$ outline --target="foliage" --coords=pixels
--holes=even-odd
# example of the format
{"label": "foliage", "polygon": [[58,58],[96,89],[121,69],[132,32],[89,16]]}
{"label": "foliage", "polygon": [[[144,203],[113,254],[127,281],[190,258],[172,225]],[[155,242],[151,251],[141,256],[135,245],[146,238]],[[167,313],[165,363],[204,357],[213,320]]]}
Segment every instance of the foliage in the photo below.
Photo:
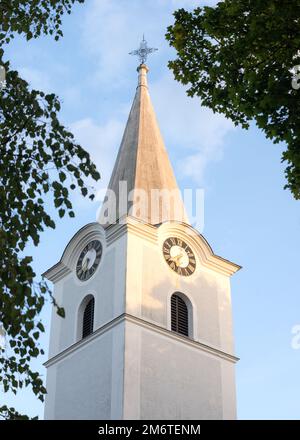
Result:
{"label": "foliage", "polygon": [[300,150],[299,146],[300,124],[300,108],[299,91],[292,88],[291,82],[292,78],[291,71],[293,67],[300,64],[300,30],[299,26],[300,14],[300,3],[296,0],[285,2],[278,0],[259,1],[247,0],[225,0],[214,7],[197,8],[191,12],[181,9],[174,12],[175,23],[169,27],[166,37],[170,45],[176,49],[178,58],[168,63],[176,79],[189,87],[187,93],[191,96],[200,96],[203,104],[216,112],[222,113],[236,124],[248,129],[251,120],[255,121],[258,127],[275,143],[283,142],[288,146],[281,159],[287,163],[285,174],[288,181],[285,188],[289,188],[296,200],[300,198]]}
{"label": "foliage", "polygon": [[70,14],[74,3],[84,3],[84,0],[0,0],[0,21],[1,25],[0,44],[3,45],[3,42],[8,43],[15,33],[25,36],[27,40],[38,37],[44,34],[54,35],[55,41],[64,35],[61,30],[62,20],[62,16],[66,13]]}
{"label": "foliage", "polygon": [[[3,405],[0,409],[1,410],[0,414],[0,418],[7,420],[29,420],[29,417],[25,415],[20,414],[19,412],[14,409],[16,408],[10,408],[5,405]],[[35,417],[31,420],[35,420],[38,418],[36,417]]]}
{"label": "foliage", "polygon": [[[21,78],[16,71],[12,70],[8,61],[4,63],[3,59],[5,46],[16,32],[22,34],[28,39],[35,38],[43,33],[61,36],[61,16],[65,10],[68,14],[76,0],[58,0],[4,1],[0,0],[0,21],[2,25],[0,32],[0,63],[6,67],[6,88],[0,92],[0,283],[0,322],[6,334],[6,344],[0,350],[0,380],[6,393],[10,391],[14,393],[25,386],[30,386],[37,397],[43,401],[46,390],[39,373],[31,370],[31,360],[44,353],[38,342],[40,335],[44,328],[39,316],[47,294],[51,297],[59,315],[64,317],[64,310],[56,304],[45,281],[36,281],[34,272],[31,265],[32,258],[26,255],[26,245],[30,242],[37,246],[42,232],[46,227],[55,228],[55,223],[46,210],[45,201],[52,199],[60,217],[67,214],[71,217],[75,216],[70,199],[70,190],[80,189],[83,196],[94,197],[90,190],[84,183],[84,178],[89,176],[96,180],[100,177],[87,152],[76,143],[73,136],[59,121],[60,102],[54,94],[46,94],[42,91],[30,90],[28,83]],[[0,417],[16,419],[27,417],[4,405],[0,410]]]}

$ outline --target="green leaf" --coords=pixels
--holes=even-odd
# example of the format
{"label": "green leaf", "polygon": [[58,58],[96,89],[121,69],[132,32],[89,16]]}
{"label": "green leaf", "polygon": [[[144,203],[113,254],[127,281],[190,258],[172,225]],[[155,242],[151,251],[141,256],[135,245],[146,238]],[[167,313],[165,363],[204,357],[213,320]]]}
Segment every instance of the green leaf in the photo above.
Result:
{"label": "green leaf", "polygon": [[167,64],[173,72],[175,79],[184,85],[188,96],[200,98],[203,105],[231,120],[233,124],[248,130],[251,121],[256,123],[268,139],[272,140],[274,144],[281,143],[286,147],[282,158],[286,164],[285,175],[287,182],[286,188],[290,190],[295,199],[300,199],[300,102],[299,95],[300,91],[293,89],[291,68],[300,64],[299,4],[298,0],[292,0],[287,3],[278,1],[262,2],[253,2],[238,0],[227,0],[211,6],[199,7],[193,10],[178,9],[174,14],[175,19],[174,24],[168,27],[166,39],[176,52],[176,57]]}
{"label": "green leaf", "polygon": [[63,318],[65,318],[65,312],[64,308],[60,307],[58,307],[57,310],[57,315]]}
{"label": "green leaf", "polygon": [[[55,224],[48,212],[49,201],[53,202],[56,210],[61,217],[67,209],[71,217],[75,215],[69,197],[69,189],[83,188],[85,184],[80,175],[94,179],[95,167],[88,155],[74,140],[74,135],[64,127],[60,120],[59,112],[61,107],[59,99],[55,94],[31,89],[29,84],[19,76],[18,72],[12,69],[9,61],[3,61],[11,52],[10,42],[15,34],[28,40],[44,35],[61,36],[61,15],[65,12],[70,13],[75,2],[82,4],[82,0],[42,0],[21,2],[21,0],[1,2],[11,4],[10,8],[1,9],[0,50],[0,64],[5,66],[7,85],[0,93],[0,174],[1,178],[0,193],[0,216],[1,220],[0,237],[1,252],[0,283],[1,321],[5,329],[9,348],[4,356],[0,347],[0,378],[5,392],[17,393],[20,388],[29,387],[41,401],[46,391],[39,375],[32,370],[32,359],[42,354],[37,342],[40,332],[44,332],[44,325],[38,320],[48,294],[51,298],[50,288],[34,274],[32,258],[27,255],[32,245],[38,245],[42,232],[47,228],[55,228]],[[29,417],[20,414],[14,409],[3,405],[0,409],[0,418],[24,419]],[[60,307],[58,311],[61,317],[65,315],[64,309]],[[67,177],[71,178],[69,183]]]}

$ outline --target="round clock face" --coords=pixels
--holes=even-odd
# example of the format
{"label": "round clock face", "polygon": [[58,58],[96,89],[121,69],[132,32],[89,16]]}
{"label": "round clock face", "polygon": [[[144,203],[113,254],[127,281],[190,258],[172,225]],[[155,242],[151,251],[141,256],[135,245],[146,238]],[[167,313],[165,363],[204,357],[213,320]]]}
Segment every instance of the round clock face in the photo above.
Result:
{"label": "round clock face", "polygon": [[192,250],[182,239],[175,237],[170,237],[164,241],[163,248],[163,254],[165,259],[167,263],[171,269],[179,274],[179,275],[188,276],[193,274],[195,270],[196,266],[196,261],[195,256]]}
{"label": "round clock face", "polygon": [[102,253],[102,243],[98,240],[93,240],[85,246],[80,255],[77,264],[76,268],[76,272],[78,277],[81,281],[85,281],[89,279],[95,272],[100,262]]}

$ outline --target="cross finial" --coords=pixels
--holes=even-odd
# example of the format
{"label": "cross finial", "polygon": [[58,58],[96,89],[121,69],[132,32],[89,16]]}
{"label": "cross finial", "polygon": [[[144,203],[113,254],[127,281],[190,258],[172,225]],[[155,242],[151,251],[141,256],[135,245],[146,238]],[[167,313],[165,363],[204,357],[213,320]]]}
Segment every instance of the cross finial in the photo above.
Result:
{"label": "cross finial", "polygon": [[145,39],[144,35],[143,34],[143,39],[140,45],[139,49],[133,51],[128,54],[133,55],[134,55],[138,56],[141,63],[142,64],[144,64],[146,61],[149,54],[154,52],[158,50],[157,48],[150,48],[147,46],[147,42]]}

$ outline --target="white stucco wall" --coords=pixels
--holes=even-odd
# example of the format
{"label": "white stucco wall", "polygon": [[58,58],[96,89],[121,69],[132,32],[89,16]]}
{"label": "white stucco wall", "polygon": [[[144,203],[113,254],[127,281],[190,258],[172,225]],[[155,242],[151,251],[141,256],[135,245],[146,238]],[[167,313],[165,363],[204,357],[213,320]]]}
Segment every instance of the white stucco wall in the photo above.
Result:
{"label": "white stucco wall", "polygon": [[122,419],[123,403],[124,352],[124,324],[120,323],[109,330],[91,340],[87,338],[77,349],[58,360],[48,367],[47,376],[47,393],[45,408],[45,419],[68,419],[72,420],[81,419],[87,420],[98,419]]}
{"label": "white stucco wall", "polygon": [[[233,419],[236,415],[232,320],[231,311],[230,275],[227,263],[210,256],[211,252],[201,237],[185,225],[163,225],[159,227],[139,224],[112,228],[105,232],[101,226],[93,224],[82,231],[69,243],[59,267],[54,269],[55,284],[54,295],[59,305],[65,308],[66,318],[62,319],[53,311],[51,329],[47,383],[48,392],[45,408],[45,418],[50,419],[182,419]],[[190,245],[196,256],[196,272],[190,277],[179,276],[168,267],[161,252],[164,238],[175,235],[180,237]],[[190,339],[170,333],[170,297],[176,291],[182,292],[190,300],[192,312]],[[89,240],[96,238],[98,233],[104,249],[100,265],[92,278],[85,282],[78,281],[75,271],[76,263],[82,249]],[[93,295],[95,300],[94,333],[83,341],[78,341],[78,310],[85,295]]]}
{"label": "white stucco wall", "polygon": [[236,418],[235,401],[234,372],[234,364],[213,354],[207,353],[199,347],[188,345],[183,341],[141,326],[131,322],[126,322],[125,339],[125,367],[124,390],[124,418],[129,419],[194,420],[209,419],[232,419]]}
{"label": "white stucco wall", "polygon": [[[93,295],[95,299],[94,320],[94,332],[125,312],[125,302],[126,246],[127,238],[125,234],[108,247],[103,236],[103,228],[99,225],[94,224],[89,227],[70,242],[64,254],[63,263],[69,267],[70,273],[54,283],[54,295],[57,303],[65,309],[66,317],[62,318],[58,316],[54,307],[52,312],[49,351],[49,359],[54,359],[47,368],[47,395],[45,405],[45,419],[91,419],[120,418],[122,414],[122,391],[124,350],[124,337],[119,327],[99,335],[96,339],[77,342],[81,339],[78,329],[79,324],[78,319],[80,305],[87,295]],[[87,238],[88,233],[94,239],[99,237],[103,245],[103,253],[100,265],[94,275],[87,282],[81,282],[76,275],[76,264],[81,251],[91,237]],[[61,356],[67,350],[67,355]],[[112,371],[115,371],[114,375],[112,380]],[[58,361],[54,358],[58,355]]]}
{"label": "white stucco wall", "polygon": [[[170,314],[170,301],[172,293],[180,291],[188,298],[192,306],[192,320],[190,336],[194,341],[211,346],[230,355],[234,353],[231,307],[230,276],[214,268],[207,267],[201,247],[204,245],[198,237],[186,235],[186,227],[178,225],[175,234],[170,224],[170,232],[165,224],[163,234],[158,227],[157,239],[148,233],[142,238],[136,230],[128,231],[126,306],[126,313],[171,331]],[[137,324],[127,323],[125,343],[124,418],[151,419],[234,419],[236,415],[234,363],[213,353],[209,354],[199,348],[191,347],[182,340],[172,340],[152,329],[145,329]],[[195,273],[188,277],[179,276],[169,268],[164,259],[162,251],[162,245],[165,238],[174,234],[189,243],[195,254],[197,267]]]}
{"label": "white stucco wall", "polygon": [[[186,295],[193,305],[193,332],[191,336],[194,340],[209,343],[229,353],[233,353],[233,338],[231,308],[230,280],[228,276],[208,268],[203,264],[200,253],[194,246],[197,268],[194,274],[188,277],[179,276],[169,268],[164,259],[162,252],[163,237],[155,242],[146,238],[142,239],[133,232],[129,232],[128,237],[127,266],[126,312],[162,326],[162,327],[170,329],[170,298],[173,293],[179,291]],[[183,239],[188,242],[184,229],[182,228]]]}
{"label": "white stucco wall", "polygon": [[78,339],[78,314],[81,303],[87,295],[93,295],[95,299],[94,324],[94,330],[102,326],[124,312],[125,308],[125,289],[126,267],[124,263],[126,260],[126,236],[123,236],[116,242],[107,247],[104,240],[102,240],[104,250],[100,265],[95,273],[90,279],[85,282],[80,281],[76,275],[76,264],[81,251],[85,244],[80,245],[71,261],[71,273],[56,283],[54,287],[54,295],[57,302],[60,306],[64,307],[66,315],[64,319],[60,318],[57,314],[54,308],[52,312],[49,357],[50,358],[75,343]]}

